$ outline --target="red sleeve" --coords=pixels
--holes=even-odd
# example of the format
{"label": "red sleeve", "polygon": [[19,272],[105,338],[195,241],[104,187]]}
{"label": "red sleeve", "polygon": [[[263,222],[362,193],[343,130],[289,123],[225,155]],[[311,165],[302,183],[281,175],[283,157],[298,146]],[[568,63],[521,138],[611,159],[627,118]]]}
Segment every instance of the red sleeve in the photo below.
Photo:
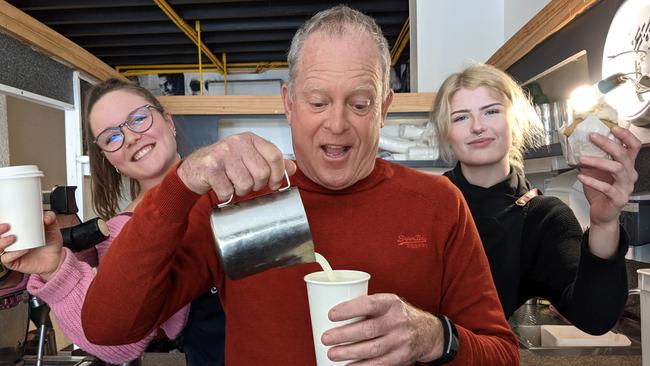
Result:
{"label": "red sleeve", "polygon": [[517,341],[505,318],[492,278],[488,261],[470,212],[462,196],[458,193],[458,201],[455,230],[450,235],[445,251],[445,262],[447,267],[444,271],[441,313],[447,315],[456,325],[459,337],[459,350],[453,364],[464,365],[519,365],[519,354]]}
{"label": "red sleeve", "polygon": [[215,273],[218,263],[209,220],[212,204],[209,195],[200,196],[187,189],[178,176],[174,167],[159,185],[147,192],[137,207],[131,220],[126,224],[105,255],[97,274],[88,290],[82,311],[82,325],[88,339],[93,343],[105,345],[115,345],[136,342],[156,329],[176,312],[211,287],[217,280]]}

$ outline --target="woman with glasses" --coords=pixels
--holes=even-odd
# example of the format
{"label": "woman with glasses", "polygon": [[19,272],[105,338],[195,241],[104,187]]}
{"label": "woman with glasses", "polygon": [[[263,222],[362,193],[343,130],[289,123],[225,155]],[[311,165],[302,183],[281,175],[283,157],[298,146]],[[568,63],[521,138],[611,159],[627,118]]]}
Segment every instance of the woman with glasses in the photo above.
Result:
{"label": "woman with glasses", "polygon": [[[223,365],[223,354],[225,319],[216,291],[211,291],[181,309],[163,324],[160,330],[152,330],[149,336],[136,343],[117,346],[101,346],[90,343],[84,335],[81,324],[81,310],[86,292],[94,275],[91,267],[97,264],[131,216],[144,194],[162,180],[166,172],[180,162],[175,138],[176,132],[171,116],[148,90],[133,84],[112,78],[93,87],[87,95],[84,121],[90,159],[93,203],[96,212],[108,222],[111,237],[96,246],[96,250],[76,256],[63,246],[53,213],[46,213],[45,219],[48,244],[44,247],[26,251],[6,253],[1,260],[11,270],[32,274],[28,283],[28,291],[49,304],[65,335],[84,350],[108,362],[121,363],[140,357],[151,341],[163,334],[172,339],[180,336],[188,365]],[[131,202],[124,209],[120,209],[120,201],[124,199],[123,177],[129,178]],[[13,242],[15,237],[0,238],[0,252]],[[0,236],[8,231],[7,225],[0,225]],[[152,266],[165,265],[153,262]]]}
{"label": "woman with glasses", "polygon": [[523,170],[523,145],[534,146],[540,133],[539,118],[520,87],[505,73],[489,65],[476,64],[448,77],[441,86],[436,96],[432,114],[441,153],[451,161],[452,157],[458,160],[456,167],[445,174],[462,192],[468,204],[487,254],[493,277],[505,314],[509,316],[530,297],[542,297],[548,300],[573,324],[588,333],[601,334],[613,327],[621,314],[627,299],[626,267],[624,259],[627,249],[626,235],[619,226],[618,217],[628,199],[638,175],[634,168],[634,161],[642,144],[629,130],[614,128],[611,132],[625,144],[617,144],[595,133],[591,141],[612,156],[613,160],[588,157],[581,157],[581,171],[578,176],[590,205],[591,227],[585,234],[570,208],[556,197],[537,196],[537,192],[526,179]]}

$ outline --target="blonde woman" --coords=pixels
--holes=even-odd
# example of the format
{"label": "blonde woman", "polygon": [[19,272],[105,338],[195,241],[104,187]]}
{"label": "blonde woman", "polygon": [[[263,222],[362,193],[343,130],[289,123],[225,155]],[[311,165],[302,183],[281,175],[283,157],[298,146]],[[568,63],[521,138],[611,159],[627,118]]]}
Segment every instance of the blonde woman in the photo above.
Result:
{"label": "blonde woman", "polygon": [[572,323],[588,333],[601,334],[609,330],[619,318],[627,299],[627,284],[624,257],[627,250],[627,239],[618,222],[619,213],[628,199],[638,175],[634,168],[634,161],[640,148],[640,141],[626,129],[614,128],[611,132],[625,144],[617,144],[600,135],[591,136],[594,143],[612,156],[612,160],[588,157],[580,158],[581,171],[578,176],[590,205],[591,226],[584,234],[571,209],[557,198],[538,196],[523,173],[523,146],[536,146],[541,132],[537,115],[520,87],[505,73],[489,65],[475,64],[445,79],[435,98],[432,115],[442,154],[450,161],[454,158],[458,161],[454,169],[444,173],[463,193],[477,226],[490,263],[492,273],[505,314],[509,316],[528,299],[534,297],[545,297]]}

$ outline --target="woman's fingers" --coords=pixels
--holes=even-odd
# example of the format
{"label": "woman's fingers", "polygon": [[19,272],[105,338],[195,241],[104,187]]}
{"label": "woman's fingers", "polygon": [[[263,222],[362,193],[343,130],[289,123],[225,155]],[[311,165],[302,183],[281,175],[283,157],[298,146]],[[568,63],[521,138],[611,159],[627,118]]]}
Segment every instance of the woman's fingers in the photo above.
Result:
{"label": "woman's fingers", "polygon": [[582,173],[577,176],[581,183],[600,192],[604,195],[608,197],[614,207],[616,207],[620,211],[627,202],[630,196],[613,185]]}

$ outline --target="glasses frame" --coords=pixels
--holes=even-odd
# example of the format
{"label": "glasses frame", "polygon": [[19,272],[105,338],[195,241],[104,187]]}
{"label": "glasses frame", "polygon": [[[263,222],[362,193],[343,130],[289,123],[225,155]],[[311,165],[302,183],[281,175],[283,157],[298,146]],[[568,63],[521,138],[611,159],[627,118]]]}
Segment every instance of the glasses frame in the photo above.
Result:
{"label": "glasses frame", "polygon": [[[101,131],[93,141],[102,151],[107,152],[113,152],[117,151],[123,147],[125,139],[123,128],[126,127],[130,131],[138,134],[142,134],[147,132],[153,126],[154,118],[152,109],[157,111],[161,113],[160,109],[153,105],[148,103],[135,109],[128,114],[126,120],[117,126],[107,128]],[[112,150],[108,150],[103,148],[98,142],[100,137],[104,132],[109,131],[113,131],[118,129],[123,137],[120,144],[116,149]],[[135,112],[144,108],[148,109],[151,114],[151,123],[145,130],[141,131],[136,131],[131,127],[131,123],[134,122],[130,118]]]}

